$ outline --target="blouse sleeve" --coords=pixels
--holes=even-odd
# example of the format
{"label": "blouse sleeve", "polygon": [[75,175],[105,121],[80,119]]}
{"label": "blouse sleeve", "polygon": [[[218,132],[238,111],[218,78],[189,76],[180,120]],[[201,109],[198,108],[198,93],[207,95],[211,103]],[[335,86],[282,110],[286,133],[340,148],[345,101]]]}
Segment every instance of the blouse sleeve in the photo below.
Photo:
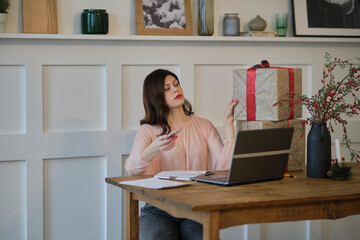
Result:
{"label": "blouse sleeve", "polygon": [[226,170],[230,169],[233,154],[235,142],[235,139],[227,139],[223,141],[222,141],[219,133],[215,127],[211,122],[210,125],[208,135],[208,144],[209,158],[210,162],[209,163],[209,167],[211,167],[211,170]]}
{"label": "blouse sleeve", "polygon": [[146,147],[150,145],[153,140],[152,132],[149,126],[145,125],[142,125],[137,132],[135,138],[130,154],[126,161],[125,166],[126,171],[131,175],[139,175],[143,174],[145,170],[149,167],[150,163],[151,162],[144,161],[141,157],[141,153]]}

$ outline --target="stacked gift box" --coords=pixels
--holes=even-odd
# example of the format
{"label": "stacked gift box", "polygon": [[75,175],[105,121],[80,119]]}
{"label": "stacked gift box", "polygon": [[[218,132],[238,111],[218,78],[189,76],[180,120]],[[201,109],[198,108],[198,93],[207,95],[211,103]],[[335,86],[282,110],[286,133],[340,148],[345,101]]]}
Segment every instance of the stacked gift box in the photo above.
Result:
{"label": "stacked gift box", "polygon": [[[262,64],[249,69],[237,69],[233,71],[233,83],[234,99],[240,100],[234,110],[237,130],[246,130],[272,128],[287,127],[294,127],[294,132],[292,140],[287,169],[287,171],[297,171],[304,170],[305,166],[305,151],[304,120],[298,119],[302,117],[302,105],[297,105],[293,106],[287,102],[281,104],[273,105],[277,102],[283,99],[288,99],[291,94],[302,95],[302,70],[299,68],[278,68],[266,67]],[[289,110],[294,108],[294,112]]]}

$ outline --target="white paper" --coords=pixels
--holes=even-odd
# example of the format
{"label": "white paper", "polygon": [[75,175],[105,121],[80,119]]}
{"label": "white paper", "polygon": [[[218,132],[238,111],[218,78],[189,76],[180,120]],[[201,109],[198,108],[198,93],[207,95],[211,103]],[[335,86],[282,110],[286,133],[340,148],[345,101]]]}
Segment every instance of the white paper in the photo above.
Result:
{"label": "white paper", "polygon": [[164,179],[179,180],[190,180],[190,178],[198,176],[202,174],[210,175],[213,174],[212,172],[208,171],[199,171],[183,170],[180,170],[176,171],[163,171],[155,175],[154,178]]}
{"label": "white paper", "polygon": [[188,185],[192,183],[190,183],[178,182],[166,180],[164,180],[156,178],[145,178],[147,179],[143,179],[131,181],[127,181],[119,182],[119,184],[129,185],[142,187],[154,189],[170,188]]}

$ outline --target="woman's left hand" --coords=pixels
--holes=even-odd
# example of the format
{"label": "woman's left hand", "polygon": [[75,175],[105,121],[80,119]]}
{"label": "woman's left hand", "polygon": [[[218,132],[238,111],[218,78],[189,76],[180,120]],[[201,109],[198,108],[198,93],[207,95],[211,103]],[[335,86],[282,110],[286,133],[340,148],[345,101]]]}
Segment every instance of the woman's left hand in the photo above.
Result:
{"label": "woman's left hand", "polygon": [[232,100],[229,104],[225,112],[224,117],[224,124],[229,123],[233,124],[234,118],[233,113],[234,115],[234,109],[235,107],[238,102],[238,100]]}
{"label": "woman's left hand", "polygon": [[236,105],[238,102],[238,100],[232,100],[229,104],[225,112],[224,117],[224,129],[225,139],[235,139],[234,126],[233,127],[234,115],[234,109]]}

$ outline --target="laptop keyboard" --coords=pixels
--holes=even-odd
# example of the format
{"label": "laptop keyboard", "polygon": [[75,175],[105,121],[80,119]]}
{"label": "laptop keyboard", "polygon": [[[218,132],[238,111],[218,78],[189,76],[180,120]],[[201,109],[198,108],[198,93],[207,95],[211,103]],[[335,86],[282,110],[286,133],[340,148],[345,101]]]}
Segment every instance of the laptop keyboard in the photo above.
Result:
{"label": "laptop keyboard", "polygon": [[221,182],[227,182],[228,180],[228,175],[212,175],[210,176],[209,176],[211,180]]}

